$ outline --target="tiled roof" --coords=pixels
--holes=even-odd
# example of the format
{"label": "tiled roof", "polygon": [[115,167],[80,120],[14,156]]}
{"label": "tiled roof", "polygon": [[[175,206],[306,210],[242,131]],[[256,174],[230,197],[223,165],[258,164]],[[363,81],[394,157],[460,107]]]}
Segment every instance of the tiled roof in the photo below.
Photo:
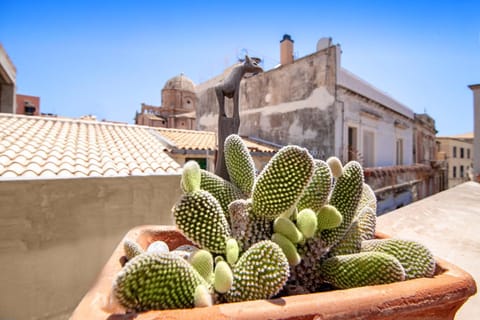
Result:
{"label": "tiled roof", "polygon": [[[217,138],[215,132],[205,131],[200,131],[180,129],[164,128],[154,128],[162,137],[166,138],[166,142],[171,145],[170,147],[175,149],[212,151],[217,149]],[[251,152],[276,153],[279,148],[255,141],[244,137],[244,141]]]}
{"label": "tiled roof", "polygon": [[179,149],[192,150],[216,150],[216,136],[215,132],[205,131],[200,131],[180,129],[164,128],[154,128],[162,137],[166,138],[167,143],[169,143],[171,148]]}
{"label": "tiled roof", "polygon": [[71,120],[4,114],[0,114],[0,179],[13,178],[41,178],[107,176],[116,176],[172,174],[178,173],[182,170],[179,165],[164,152],[165,148],[150,128],[141,126],[107,123],[93,121]]}
{"label": "tiled roof", "polygon": [[464,139],[473,139],[474,137],[474,132],[470,132],[462,134],[447,136],[437,136],[437,138],[443,138]]}

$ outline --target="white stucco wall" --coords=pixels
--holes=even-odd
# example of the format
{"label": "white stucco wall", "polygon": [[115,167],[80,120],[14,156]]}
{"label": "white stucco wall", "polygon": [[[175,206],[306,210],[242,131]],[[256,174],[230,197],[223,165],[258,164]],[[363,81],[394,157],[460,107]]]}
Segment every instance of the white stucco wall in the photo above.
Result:
{"label": "white stucco wall", "polygon": [[[413,163],[413,121],[409,118],[403,115],[397,113],[373,101],[344,88],[339,88],[336,98],[340,101],[343,108],[343,112],[339,112],[336,121],[337,123],[336,128],[343,128],[343,135],[336,139],[336,145],[339,151],[343,147],[341,154],[347,160],[348,134],[348,127],[354,127],[357,131],[357,149],[359,153],[359,160],[363,161],[365,166],[391,166],[397,164],[396,157],[397,153],[396,148],[396,143],[398,139],[403,139],[403,165],[409,165]],[[365,153],[366,142],[364,136],[366,132],[372,132],[374,137],[373,158],[373,162],[369,163],[366,158],[368,157]]]}

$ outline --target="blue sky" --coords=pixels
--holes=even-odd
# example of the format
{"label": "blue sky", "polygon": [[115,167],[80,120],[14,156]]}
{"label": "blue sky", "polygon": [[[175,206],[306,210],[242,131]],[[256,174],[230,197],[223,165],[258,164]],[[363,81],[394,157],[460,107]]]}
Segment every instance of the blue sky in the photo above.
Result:
{"label": "blue sky", "polygon": [[473,131],[473,95],[466,85],[480,83],[480,1],[386,1],[234,1],[53,1],[0,0],[0,41],[17,68],[17,93],[41,96],[41,111],[71,117],[92,114],[99,118],[132,123],[134,115],[142,103],[161,105],[160,92],[167,80],[183,72],[197,84],[222,72],[224,68],[234,63],[244,48],[250,55],[264,58],[264,68],[268,69],[279,63],[279,42],[284,34],[290,34],[295,42],[295,54],[300,57],[313,53],[319,37],[330,37],[342,46],[342,66],[409,107],[416,113],[426,112],[434,118],[440,135],[452,135]]}

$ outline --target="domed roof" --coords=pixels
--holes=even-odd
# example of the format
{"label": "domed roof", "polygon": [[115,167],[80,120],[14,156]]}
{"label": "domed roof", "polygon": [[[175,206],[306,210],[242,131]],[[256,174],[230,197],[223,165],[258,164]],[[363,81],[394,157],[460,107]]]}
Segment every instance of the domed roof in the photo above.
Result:
{"label": "domed roof", "polygon": [[163,89],[171,89],[182,90],[186,91],[195,92],[195,85],[193,81],[187,77],[183,74],[183,73],[179,75],[172,78],[167,81]]}

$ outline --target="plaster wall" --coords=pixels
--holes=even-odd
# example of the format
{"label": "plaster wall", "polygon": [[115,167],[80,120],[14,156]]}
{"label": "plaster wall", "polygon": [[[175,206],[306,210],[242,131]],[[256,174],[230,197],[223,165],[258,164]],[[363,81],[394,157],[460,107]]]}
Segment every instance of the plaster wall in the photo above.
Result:
{"label": "plaster wall", "polygon": [[[292,64],[282,66],[264,73],[242,80],[240,91],[240,114],[241,122],[239,131],[240,135],[251,136],[266,140],[280,145],[295,144],[308,148],[315,157],[322,158],[332,155],[334,151],[334,141],[336,110],[335,105],[335,79],[336,47],[331,47],[297,60]],[[218,105],[214,89],[200,85],[199,98],[199,107],[197,113],[198,129],[213,131],[217,129],[218,115]],[[227,117],[232,115],[232,100],[226,99]]]}
{"label": "plaster wall", "polygon": [[[403,143],[403,152],[402,165],[409,165],[413,163],[413,122],[410,118],[392,111],[384,107],[372,100],[364,97],[345,88],[340,87],[337,91],[337,97],[343,107],[343,111],[337,114],[337,123],[344,123],[342,127],[343,133],[336,141],[336,146],[343,158],[347,160],[348,136],[348,127],[356,128],[357,138],[357,150],[358,160],[365,166],[372,167],[397,165],[396,156],[397,156],[396,143],[398,139],[402,139]],[[367,161],[366,141],[365,136],[368,132],[373,133],[374,146],[373,149],[372,161]]]}
{"label": "plaster wall", "polygon": [[124,234],[134,226],[145,224],[172,224],[171,208],[181,193],[179,175],[159,176],[34,180],[0,181],[0,281],[3,293],[0,299],[0,319],[66,319],[94,281],[103,266]]}
{"label": "plaster wall", "polygon": [[16,69],[2,45],[0,43],[0,113],[15,113],[15,103],[16,81]]}

